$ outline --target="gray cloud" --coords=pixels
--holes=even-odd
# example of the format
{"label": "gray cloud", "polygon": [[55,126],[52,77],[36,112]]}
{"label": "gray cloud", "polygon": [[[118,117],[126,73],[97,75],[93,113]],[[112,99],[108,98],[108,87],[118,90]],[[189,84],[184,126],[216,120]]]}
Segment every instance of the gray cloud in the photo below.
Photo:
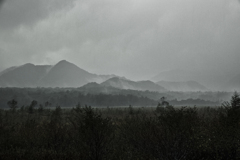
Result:
{"label": "gray cloud", "polygon": [[5,1],[6,0],[0,0],[0,10],[2,6]]}
{"label": "gray cloud", "polygon": [[6,28],[11,29],[15,27],[19,27],[20,25],[24,25],[29,26],[33,25],[40,20],[46,18],[51,14],[57,10],[64,9],[65,7],[65,9],[70,6],[73,0],[66,1],[64,0],[9,0],[5,1],[2,2],[5,2],[0,15],[1,24],[0,25],[1,28]]}
{"label": "gray cloud", "polygon": [[[161,1],[157,0],[142,1],[128,0],[104,0],[100,1],[96,0],[74,0],[70,1],[60,0],[8,0],[2,7],[0,14],[0,42],[1,46],[0,55],[5,58],[0,60],[1,67],[4,68],[14,64],[18,65],[23,63],[30,62],[40,64],[50,63],[53,64],[62,59],[66,59],[91,72],[98,73],[112,73],[122,75],[134,79],[146,79],[164,70],[168,70],[177,68],[197,70],[204,72],[216,71],[236,73],[239,67],[240,51],[239,43],[240,39],[239,24],[240,26],[240,6],[237,0],[215,0],[211,1],[205,0],[198,0],[194,1],[188,0],[165,0]],[[13,59],[10,57],[18,57]]]}

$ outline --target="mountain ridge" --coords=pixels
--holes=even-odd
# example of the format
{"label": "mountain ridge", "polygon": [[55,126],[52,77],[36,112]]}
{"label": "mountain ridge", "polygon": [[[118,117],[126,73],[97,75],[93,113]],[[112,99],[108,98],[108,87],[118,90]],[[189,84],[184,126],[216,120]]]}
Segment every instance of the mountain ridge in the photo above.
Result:
{"label": "mountain ridge", "polygon": [[[77,88],[82,86],[91,82],[96,82],[100,84],[102,83],[120,89],[159,91],[195,91],[212,91],[213,88],[209,88],[214,82],[216,87],[221,86],[214,91],[227,91],[240,90],[240,74],[229,75],[223,79],[221,76],[217,77],[214,75],[205,75],[201,72],[193,72],[189,70],[179,70],[167,71],[163,72],[157,76],[155,76],[154,81],[147,80],[143,81],[132,81],[124,77],[121,77],[113,74],[109,75],[100,75],[89,72],[81,68],[76,65],[65,60],[63,60],[53,65],[35,65],[31,63],[27,63],[20,66],[16,66],[10,67],[0,72],[0,87],[65,87],[73,87]],[[206,86],[204,79],[212,81]],[[201,80],[197,79],[203,76]],[[171,81],[173,80],[178,80],[175,82]],[[104,82],[110,79],[110,81]],[[166,82],[160,82],[162,81],[168,81]],[[119,77],[114,79],[112,78]]]}
{"label": "mountain ridge", "polygon": [[171,91],[188,91],[186,92],[193,91],[193,92],[200,91],[209,91],[209,89],[208,89],[203,85],[198,82],[194,81],[179,81],[181,82],[177,81],[160,81],[155,83],[158,84]]}
{"label": "mountain ridge", "polygon": [[111,78],[100,84],[104,86],[109,86],[120,89],[127,89],[136,90],[140,90],[145,91],[143,90],[156,91],[161,92],[168,91],[163,87],[158,85],[153,82],[149,81],[150,80],[144,81],[137,81],[137,82],[125,79],[123,79],[118,77],[115,77]]}
{"label": "mountain ridge", "polygon": [[46,74],[47,70],[50,66],[48,65],[35,65],[28,63],[17,67],[12,67],[8,68],[2,72],[1,72],[2,74],[0,76],[0,86],[3,87],[35,87],[36,84],[38,80]]}
{"label": "mountain ridge", "polygon": [[79,87],[88,83],[96,81],[97,82],[102,82],[106,80],[115,76],[116,75],[99,75],[87,72],[87,71],[82,69],[74,64],[69,62],[65,60],[63,60],[54,65],[36,65],[29,63],[24,64],[20,66],[10,67],[0,72],[0,87]]}

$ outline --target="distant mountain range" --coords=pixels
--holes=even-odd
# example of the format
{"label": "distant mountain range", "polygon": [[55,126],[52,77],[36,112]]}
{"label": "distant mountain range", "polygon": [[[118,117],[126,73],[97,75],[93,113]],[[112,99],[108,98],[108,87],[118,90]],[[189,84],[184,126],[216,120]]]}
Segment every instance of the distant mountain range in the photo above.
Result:
{"label": "distant mountain range", "polygon": [[209,91],[206,87],[194,81],[182,82],[176,82],[160,81],[156,83],[149,81],[137,81],[137,82],[126,79],[124,79],[117,77],[113,77],[99,84],[94,82],[95,83],[89,83],[81,87],[80,88],[81,91],[84,91],[88,93],[108,93],[119,92],[119,90],[133,90],[144,91],[161,92],[159,93],[170,91],[175,91],[180,92],[178,91],[186,92],[207,91]]}
{"label": "distant mountain range", "polygon": [[99,91],[106,92],[112,91],[118,89],[145,90],[162,92],[167,90],[160,86],[150,81],[142,81],[136,82],[129,80],[125,78],[114,75],[99,75],[90,73],[80,68],[74,64],[69,62],[65,60],[63,60],[52,66],[50,65],[35,65],[30,63],[17,67],[12,67],[0,72],[0,87],[72,87],[77,88],[83,86],[82,90],[83,89]]}
{"label": "distant mountain range", "polygon": [[12,67],[0,72],[0,87],[79,87],[86,84],[90,82],[98,82],[100,83],[110,78],[115,77],[115,75],[99,75],[90,73],[69,62],[65,60],[58,62],[57,64],[53,66],[49,65],[38,65],[30,64],[30,63],[17,67]]}
{"label": "distant mountain range", "polygon": [[195,81],[178,82],[162,81],[157,82],[155,83],[157,84],[164,87],[165,88],[170,91],[183,91],[187,92],[192,91],[206,91],[210,90],[206,88],[206,87],[199,83]]}
{"label": "distant mountain range", "polygon": [[137,81],[137,82],[125,79],[123,79],[118,77],[115,77],[111,78],[100,84],[103,86],[109,86],[120,89],[124,89],[139,90],[146,91],[144,90],[154,91],[163,92],[168,91],[163,87],[158,85],[153,82],[149,81]]}
{"label": "distant mountain range", "polygon": [[[85,89],[94,90],[100,90],[106,93],[118,89],[125,89],[145,91],[146,90],[159,92],[174,91],[208,91],[211,90],[200,83],[194,79],[202,77],[201,73],[192,73],[192,76],[190,76],[189,71],[178,70],[170,71],[163,72],[153,78],[152,81],[148,80],[144,81],[134,81],[115,75],[100,75],[94,74],[80,68],[74,64],[69,62],[65,60],[63,60],[54,65],[36,65],[29,63],[19,66],[14,66],[0,72],[0,87],[64,87],[72,87],[76,88],[81,87],[85,85]],[[223,88],[233,91],[233,90],[240,91],[240,74],[233,78],[226,82]]]}
{"label": "distant mountain range", "polygon": [[83,87],[79,87],[78,90],[86,93],[86,94],[90,93],[91,94],[97,94],[101,93],[108,94],[117,93],[115,92],[119,93],[120,91],[120,89],[112,87],[113,86],[104,86],[95,82],[91,82],[87,84],[82,86]]}
{"label": "distant mountain range", "polygon": [[179,69],[174,69],[176,70],[170,70],[161,72],[157,75],[150,79],[153,81],[169,90],[175,90],[175,91],[179,90],[183,91],[186,90],[193,91],[197,91],[198,89],[201,91],[209,90],[216,91],[240,91],[240,74],[236,75],[235,71],[224,72],[220,70],[202,71],[183,70]]}

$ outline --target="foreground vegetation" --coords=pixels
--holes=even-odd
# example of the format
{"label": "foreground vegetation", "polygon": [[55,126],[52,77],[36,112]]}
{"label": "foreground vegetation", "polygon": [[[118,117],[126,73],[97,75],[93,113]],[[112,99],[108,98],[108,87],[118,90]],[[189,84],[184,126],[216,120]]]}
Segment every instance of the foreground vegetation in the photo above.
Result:
{"label": "foreground vegetation", "polygon": [[62,109],[59,105],[53,110],[47,109],[48,103],[42,105],[37,104],[37,101],[33,101],[29,106],[18,108],[17,101],[12,100],[7,103],[10,108],[9,110],[0,110],[0,159],[90,159],[98,160],[105,159],[150,159],[171,160],[175,159],[182,160],[202,160],[228,160],[240,159],[240,97],[236,92],[232,97],[231,101],[223,104],[222,107],[216,108],[207,107],[197,108],[184,107],[180,108],[175,108],[170,105],[163,98],[156,108],[135,108],[131,106],[127,108],[92,108],[88,106],[82,107],[79,103],[75,108],[69,109]]}

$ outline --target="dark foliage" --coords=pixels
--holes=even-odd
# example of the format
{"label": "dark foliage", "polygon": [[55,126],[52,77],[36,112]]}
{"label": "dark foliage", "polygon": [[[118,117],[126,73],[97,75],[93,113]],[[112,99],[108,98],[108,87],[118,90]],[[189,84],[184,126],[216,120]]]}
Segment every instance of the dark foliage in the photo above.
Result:
{"label": "dark foliage", "polygon": [[[196,105],[203,106],[214,106],[219,105],[218,101],[227,96],[230,93],[226,93],[196,92],[191,93],[175,92],[170,92],[162,93],[146,91],[122,90],[118,92],[108,93],[110,94],[97,92],[93,93],[90,93],[77,88],[0,88],[0,108],[8,108],[9,106],[6,102],[13,99],[17,102],[19,107],[24,106],[28,104],[33,104],[28,106],[29,107],[29,112],[31,112],[32,108],[42,104],[42,107],[53,107],[59,105],[62,107],[72,107],[79,103],[94,106],[112,106],[110,107],[119,106],[127,106],[131,105],[136,106],[155,106],[158,102],[160,97],[169,97],[168,101],[173,105],[185,105],[192,106]],[[31,103],[35,101],[37,102],[37,104]]]}
{"label": "dark foliage", "polygon": [[[23,107],[19,109],[12,110],[17,104],[16,100],[9,101],[10,110],[0,110],[0,159],[84,159],[88,160],[115,159],[148,159],[171,160],[175,159],[182,160],[233,160],[240,159],[240,110],[240,97],[236,92],[232,97],[231,101],[225,103],[219,108],[212,108],[208,107],[202,108],[194,108],[186,107],[176,108],[167,103],[166,99],[162,99],[157,108],[136,108],[130,105],[128,108],[92,108],[88,106],[82,107],[79,102],[75,108],[69,109],[63,109],[59,106],[51,110],[47,108],[49,102],[43,105],[36,101],[32,101],[29,106]],[[42,106],[37,109],[37,105]]]}

